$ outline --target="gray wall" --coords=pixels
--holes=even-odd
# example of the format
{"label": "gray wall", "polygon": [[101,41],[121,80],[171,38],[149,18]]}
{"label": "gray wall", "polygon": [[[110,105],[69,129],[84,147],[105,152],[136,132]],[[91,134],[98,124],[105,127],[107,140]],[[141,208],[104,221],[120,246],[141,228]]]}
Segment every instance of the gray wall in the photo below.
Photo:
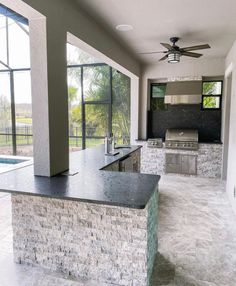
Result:
{"label": "gray wall", "polygon": [[139,114],[140,112],[139,121],[139,138],[146,139],[147,135],[147,110],[149,110],[149,88],[150,82],[163,82],[168,79],[173,80],[180,80],[180,78],[185,78],[185,81],[194,78],[192,77],[217,76],[224,74],[224,63],[225,59],[223,58],[205,59],[195,59],[187,62],[182,61],[175,65],[168,64],[167,62],[157,62],[154,64],[143,67],[143,72],[142,76],[141,89],[140,105]]}
{"label": "gray wall", "polygon": [[168,110],[162,110],[151,112],[150,110],[148,121],[148,138],[152,138],[159,137],[164,138],[165,136],[166,129],[171,128],[178,128],[197,129],[199,132],[199,138],[200,142],[220,142],[221,132],[221,110],[202,110],[200,104],[196,105],[168,105]]}
{"label": "gray wall", "polygon": [[[236,175],[235,177],[236,171],[236,130],[235,126],[236,118],[236,67],[235,69],[236,63],[236,40],[235,42],[226,58],[225,69],[226,71],[225,76],[232,72],[232,80],[230,112],[229,129],[229,142],[228,157],[227,180],[227,187],[226,187],[229,199],[233,208],[236,214],[236,198],[235,194],[236,186]],[[224,138],[225,141],[225,135]],[[226,122],[227,125],[227,121]]]}

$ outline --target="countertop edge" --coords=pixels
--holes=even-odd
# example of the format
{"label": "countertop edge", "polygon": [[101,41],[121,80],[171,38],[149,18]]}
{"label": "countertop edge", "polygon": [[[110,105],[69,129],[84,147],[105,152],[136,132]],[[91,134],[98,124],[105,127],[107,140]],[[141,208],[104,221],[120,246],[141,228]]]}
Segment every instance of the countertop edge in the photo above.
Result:
{"label": "countertop edge", "polygon": [[[98,154],[104,150],[102,147],[93,151],[88,151],[85,156],[76,156],[72,156],[75,164],[80,164],[80,171],[74,176],[63,176],[60,174],[51,178],[34,176],[33,170],[33,166],[31,165],[0,174],[0,192],[18,195],[35,196],[63,200],[67,200],[87,203],[108,206],[121,207],[135,209],[145,209],[154,192],[158,190],[158,184],[160,179],[160,175],[151,175],[147,174],[112,171],[105,171],[104,168],[141,149],[143,145],[134,145],[129,149],[119,153],[120,155],[107,161],[105,160],[97,161],[97,168],[90,168],[91,162],[87,163],[87,155],[89,160],[94,154]],[[95,174],[90,181],[91,174]],[[104,158],[104,153],[99,154],[103,154],[100,158]],[[94,159],[99,159],[100,155]],[[85,169],[82,167],[85,163]]]}

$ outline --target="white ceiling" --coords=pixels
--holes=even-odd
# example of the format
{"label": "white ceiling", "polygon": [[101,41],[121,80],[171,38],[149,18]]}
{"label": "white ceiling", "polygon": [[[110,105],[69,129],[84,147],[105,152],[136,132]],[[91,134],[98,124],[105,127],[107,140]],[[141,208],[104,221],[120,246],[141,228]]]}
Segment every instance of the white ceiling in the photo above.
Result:
{"label": "white ceiling", "polygon": [[[162,54],[150,55],[140,55],[139,52],[160,51],[164,50],[159,42],[169,42],[169,38],[173,36],[181,37],[178,43],[180,47],[209,43],[211,47],[209,50],[195,51],[204,54],[202,58],[208,58],[225,57],[236,38],[236,0],[135,0],[76,0],[83,9],[100,23],[114,35],[127,48],[141,61],[145,63],[157,63],[159,58],[163,56]],[[115,29],[118,24],[130,24],[135,28],[131,31],[125,32],[120,32]],[[181,61],[185,60],[197,61],[197,59],[182,57]]]}

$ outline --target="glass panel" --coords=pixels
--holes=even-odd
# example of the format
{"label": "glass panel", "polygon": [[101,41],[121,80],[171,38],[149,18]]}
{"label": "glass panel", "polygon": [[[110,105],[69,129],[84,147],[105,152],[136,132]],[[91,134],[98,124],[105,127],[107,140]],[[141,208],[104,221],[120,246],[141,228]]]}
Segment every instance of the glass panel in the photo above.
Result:
{"label": "glass panel", "polygon": [[113,77],[112,82],[113,90],[113,94],[112,117],[112,131],[116,141],[119,144],[129,144],[130,140],[130,78],[123,74],[113,70]]}
{"label": "glass panel", "polygon": [[152,98],[163,98],[165,96],[166,88],[166,84],[159,84],[157,85],[152,85]]}
{"label": "glass panel", "polygon": [[9,49],[10,67],[13,68],[29,68],[30,66],[30,52],[29,39],[29,35],[27,34],[29,30],[29,26],[20,23],[16,23],[12,20],[10,19],[8,20],[9,24],[8,26],[9,28]]}
{"label": "glass panel", "polygon": [[151,109],[152,111],[161,110],[167,110],[167,104],[164,103],[164,98],[152,98],[151,101]]}
{"label": "glass panel", "polygon": [[159,83],[161,84],[152,85],[151,88],[152,93],[151,96],[151,102],[150,107],[152,111],[160,110],[164,110],[167,109],[167,105],[164,102],[164,98],[166,91],[166,84],[164,83]]}
{"label": "glass panel", "polygon": [[32,149],[33,151],[32,142],[32,107],[31,86],[31,82],[30,71],[20,71],[18,72],[14,72],[14,81],[15,103],[16,125],[16,134],[22,136],[17,136],[17,155],[32,156]]}
{"label": "glass panel", "polygon": [[82,149],[82,137],[80,137],[76,135],[72,136],[69,136],[69,144],[70,152],[78,151]]}
{"label": "glass panel", "polygon": [[[4,62],[6,65],[7,61],[7,53],[6,36],[6,17],[2,16],[0,18],[0,43],[1,41],[0,50],[0,61]],[[6,67],[2,66],[0,66],[1,69],[6,69]]]}
{"label": "glass panel", "polygon": [[8,72],[3,72],[1,73],[0,74],[0,133],[3,134],[8,134],[12,132],[11,127],[12,129],[11,116],[11,104],[10,85],[10,73]]}
{"label": "glass panel", "polygon": [[68,65],[84,64],[95,63],[101,63],[104,62],[100,60],[96,58],[95,58],[82,50],[68,43],[67,44],[67,61]]}
{"label": "glass panel", "polygon": [[203,108],[206,109],[211,109],[220,108],[220,96],[204,96],[203,99]]}
{"label": "glass panel", "polygon": [[[33,155],[33,136],[28,134],[32,134],[32,130],[27,128],[24,130],[22,129],[24,135],[21,136],[17,135],[16,137],[17,151],[17,155],[22,156],[28,156],[32,157]],[[19,133],[19,130],[18,131]]]}
{"label": "glass panel", "polygon": [[203,82],[203,95],[221,95],[222,93],[222,82],[218,81],[219,82]]}
{"label": "glass panel", "polygon": [[83,85],[84,91],[84,100],[87,101],[94,101],[109,100],[110,92],[110,70],[109,66],[98,66],[96,67],[84,67]]}
{"label": "glass panel", "polygon": [[81,68],[68,68],[68,104],[69,126],[69,140],[70,150],[72,151],[76,151],[81,149],[82,147],[82,142],[81,138],[82,134],[82,124],[81,103]]}
{"label": "glass panel", "polygon": [[90,148],[94,147],[98,145],[104,144],[104,139],[88,138],[86,140],[86,148]]}
{"label": "glass panel", "polygon": [[95,104],[86,104],[85,106],[85,110],[86,130],[86,137],[96,137],[98,136],[105,137],[108,132],[108,105],[99,104],[93,105]]}
{"label": "glass panel", "polygon": [[0,155],[12,155],[13,153],[12,140],[12,136],[9,131],[9,134],[7,135],[1,135],[0,133]]}

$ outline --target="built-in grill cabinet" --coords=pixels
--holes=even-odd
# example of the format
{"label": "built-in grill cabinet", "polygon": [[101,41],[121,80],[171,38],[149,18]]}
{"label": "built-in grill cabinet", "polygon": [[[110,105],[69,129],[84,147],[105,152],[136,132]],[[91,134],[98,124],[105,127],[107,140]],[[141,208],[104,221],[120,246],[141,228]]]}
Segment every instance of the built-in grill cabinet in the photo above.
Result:
{"label": "built-in grill cabinet", "polygon": [[165,162],[165,169],[166,173],[189,174],[187,175],[197,175],[197,155],[180,154],[172,153],[166,153]]}

